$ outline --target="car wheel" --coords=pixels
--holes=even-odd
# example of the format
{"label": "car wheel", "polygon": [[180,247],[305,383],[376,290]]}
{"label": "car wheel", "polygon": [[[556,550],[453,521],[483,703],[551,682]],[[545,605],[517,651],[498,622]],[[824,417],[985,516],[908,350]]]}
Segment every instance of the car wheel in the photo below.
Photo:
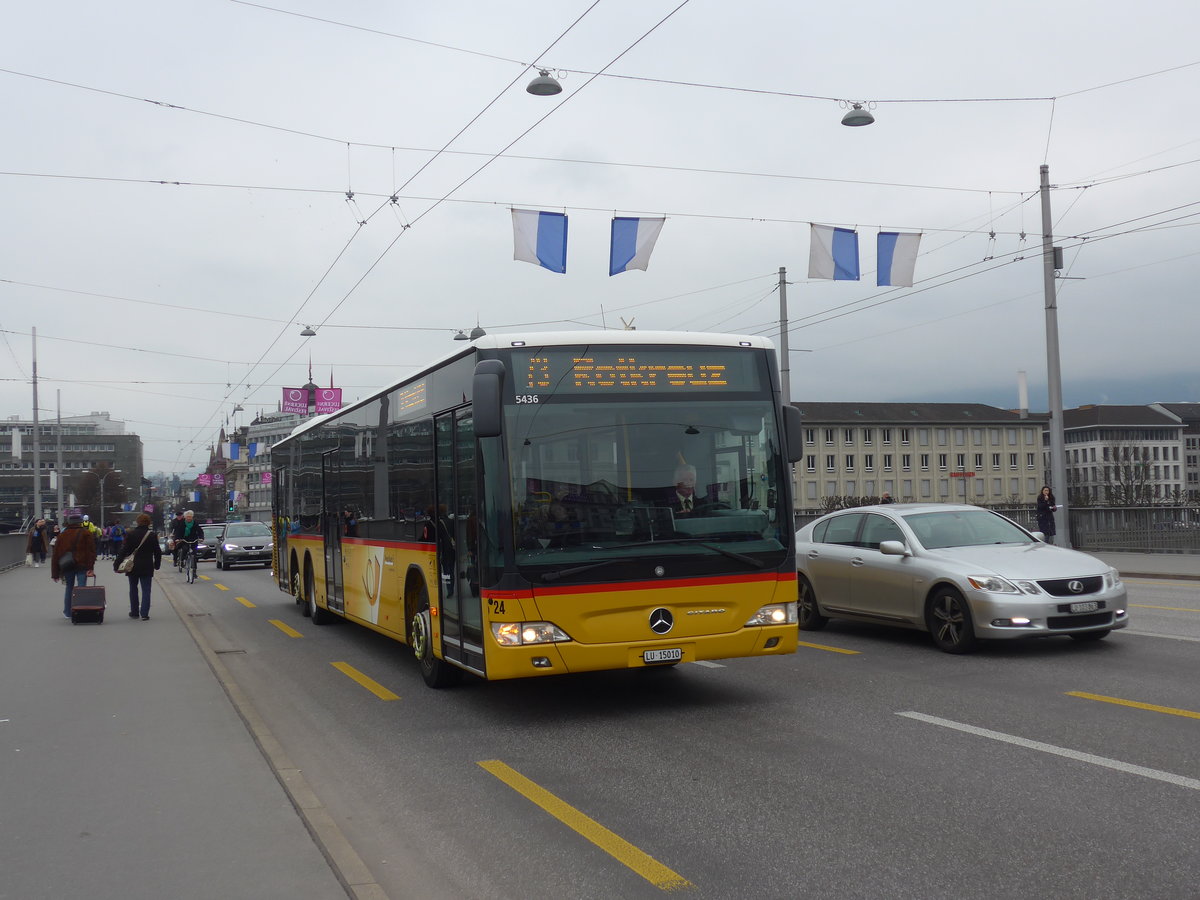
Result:
{"label": "car wheel", "polygon": [[932,594],[926,604],[926,623],[935,644],[940,650],[948,653],[959,654],[968,652],[975,648],[977,641],[974,632],[970,610],[964,598],[957,590],[947,587],[941,587]]}
{"label": "car wheel", "polygon": [[1071,634],[1071,638],[1078,641],[1089,642],[1099,641],[1105,638],[1110,634],[1110,630],[1106,629],[1104,630]]}
{"label": "car wheel", "polygon": [[820,613],[815,593],[811,584],[806,577],[800,576],[798,580],[798,613],[799,629],[803,631],[816,631],[822,629],[828,622],[828,618]]}

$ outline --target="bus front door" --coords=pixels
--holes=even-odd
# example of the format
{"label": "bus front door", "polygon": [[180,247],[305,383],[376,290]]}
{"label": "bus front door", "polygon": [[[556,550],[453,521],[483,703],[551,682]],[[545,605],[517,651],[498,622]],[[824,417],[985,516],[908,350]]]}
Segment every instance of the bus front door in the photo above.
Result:
{"label": "bus front door", "polygon": [[328,608],[340,613],[344,611],[341,538],[342,534],[342,510],[340,492],[341,476],[339,451],[335,450],[322,455],[323,494],[323,525],[326,601]]}
{"label": "bus front door", "polygon": [[482,613],[477,572],[475,527],[477,499],[474,426],[470,408],[464,408],[435,417],[436,452],[437,538],[443,656],[480,672],[484,672]]}

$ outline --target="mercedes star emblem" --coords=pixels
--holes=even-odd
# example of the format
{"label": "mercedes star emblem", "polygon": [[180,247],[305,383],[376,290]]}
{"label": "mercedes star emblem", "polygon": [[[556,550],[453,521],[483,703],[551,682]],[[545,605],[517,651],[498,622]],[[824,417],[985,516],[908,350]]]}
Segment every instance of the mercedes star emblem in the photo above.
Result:
{"label": "mercedes star emblem", "polygon": [[661,635],[668,633],[673,628],[673,617],[670,611],[664,608],[657,608],[651,612],[649,620],[649,626],[654,633]]}

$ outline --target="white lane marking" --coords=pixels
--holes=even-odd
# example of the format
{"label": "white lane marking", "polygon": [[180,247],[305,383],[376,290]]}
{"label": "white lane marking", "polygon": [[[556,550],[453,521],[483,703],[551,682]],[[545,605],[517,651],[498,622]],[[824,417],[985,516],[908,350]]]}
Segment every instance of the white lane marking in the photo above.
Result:
{"label": "white lane marking", "polygon": [[721,668],[725,667],[724,665],[717,663],[705,660],[696,660],[693,664],[705,667],[714,668]]}
{"label": "white lane marking", "polygon": [[948,720],[911,711],[896,712],[897,715],[987,738],[1123,772],[1162,781],[1195,790],[1200,790],[1200,780],[1131,764],[1080,751],[1073,750]]}
{"label": "white lane marking", "polygon": [[1162,638],[1193,642],[1200,642],[1200,637],[1165,634],[1128,629],[1123,629],[1123,633],[1140,636],[1145,636],[1157,638]]}

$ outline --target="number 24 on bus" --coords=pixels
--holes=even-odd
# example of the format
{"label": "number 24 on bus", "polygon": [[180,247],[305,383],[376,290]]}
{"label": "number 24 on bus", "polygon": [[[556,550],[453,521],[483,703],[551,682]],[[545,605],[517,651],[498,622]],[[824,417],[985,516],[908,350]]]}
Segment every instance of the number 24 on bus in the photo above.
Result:
{"label": "number 24 on bus", "polygon": [[411,646],[426,684],[439,688],[458,681],[465,671],[488,680],[676,664],[709,659],[788,654],[798,645],[790,467],[802,450],[799,411],[782,404],[774,348],[759,337],[624,331],[490,335],[337,413],[305,421],[271,450],[277,582],[318,625],[339,616]]}

